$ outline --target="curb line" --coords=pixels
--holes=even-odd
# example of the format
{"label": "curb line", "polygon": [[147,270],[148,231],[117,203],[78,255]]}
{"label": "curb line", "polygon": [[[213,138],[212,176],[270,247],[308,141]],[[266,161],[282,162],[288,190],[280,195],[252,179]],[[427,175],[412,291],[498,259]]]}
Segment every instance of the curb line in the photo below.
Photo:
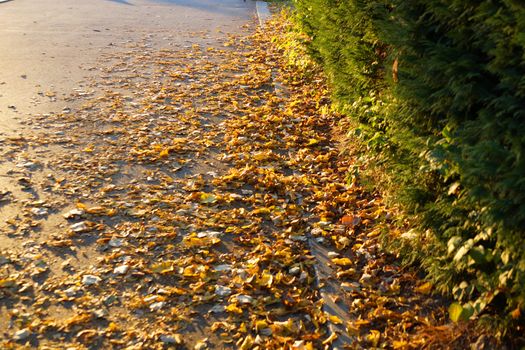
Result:
{"label": "curb line", "polygon": [[[333,274],[333,270],[329,265],[330,260],[327,255],[328,251],[318,243],[315,240],[311,235],[307,235],[307,242],[311,253],[315,258],[314,270],[316,283],[320,294],[320,298],[323,302],[322,310],[329,315],[338,317],[344,321],[351,319],[349,313],[337,301],[336,295],[341,294],[341,286],[328,282]],[[335,336],[336,338],[329,344],[327,344],[329,349],[338,350],[345,348],[353,343],[353,338],[347,334],[344,324],[336,324],[330,320],[327,320],[326,325],[330,337]],[[260,27],[264,29],[271,15],[267,2],[256,0],[256,12]],[[272,71],[272,79],[274,87],[274,92],[278,95],[283,95],[283,87],[275,81],[276,72]]]}
{"label": "curb line", "polygon": [[260,26],[263,27],[265,26],[266,22],[270,19],[271,15],[267,2],[263,1],[256,1],[256,11]]}

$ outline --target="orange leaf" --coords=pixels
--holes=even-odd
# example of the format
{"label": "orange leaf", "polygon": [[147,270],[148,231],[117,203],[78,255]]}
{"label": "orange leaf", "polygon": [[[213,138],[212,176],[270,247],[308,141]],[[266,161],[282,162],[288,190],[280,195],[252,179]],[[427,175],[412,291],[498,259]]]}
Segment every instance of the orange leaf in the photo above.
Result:
{"label": "orange leaf", "polygon": [[517,319],[520,318],[521,314],[520,308],[518,306],[517,308],[510,313],[510,314],[513,319]]}
{"label": "orange leaf", "polygon": [[358,225],[361,221],[361,218],[357,216],[349,215],[344,215],[341,219],[341,223],[346,226],[354,227]]}

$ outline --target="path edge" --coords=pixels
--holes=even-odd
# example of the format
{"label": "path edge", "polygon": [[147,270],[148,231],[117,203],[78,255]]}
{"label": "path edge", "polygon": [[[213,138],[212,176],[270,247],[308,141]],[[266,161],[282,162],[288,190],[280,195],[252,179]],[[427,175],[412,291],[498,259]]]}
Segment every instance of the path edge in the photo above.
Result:
{"label": "path edge", "polygon": [[259,23],[260,26],[264,28],[266,23],[270,18],[271,17],[271,13],[268,6],[268,2],[262,1],[257,0],[256,3],[256,12]]}
{"label": "path edge", "polygon": [[[320,246],[311,235],[308,235],[307,242],[311,253],[315,258],[314,270],[316,283],[320,293],[321,300],[323,300],[323,305],[322,310],[329,315],[335,315],[342,316],[343,320],[347,320],[350,318],[347,310],[343,310],[331,296],[336,295],[341,292],[340,288],[335,287],[332,283],[332,288],[321,282],[328,280],[333,272],[328,263],[322,261],[327,260],[325,256],[326,254]],[[336,339],[328,344],[328,348],[335,350],[339,350],[351,345],[354,341],[347,333],[344,324],[334,324],[331,320],[327,320],[326,325],[330,336],[335,335]],[[267,2],[256,0],[256,13],[259,25],[263,30],[272,16]],[[273,83],[276,94],[279,94],[280,87]],[[275,72],[272,72],[272,81],[275,74]]]}

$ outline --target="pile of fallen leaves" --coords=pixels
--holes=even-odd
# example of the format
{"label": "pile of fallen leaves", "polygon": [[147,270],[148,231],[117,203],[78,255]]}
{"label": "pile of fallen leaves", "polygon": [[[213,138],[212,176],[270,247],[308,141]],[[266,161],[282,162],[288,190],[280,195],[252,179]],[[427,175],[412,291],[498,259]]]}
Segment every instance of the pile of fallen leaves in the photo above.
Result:
{"label": "pile of fallen leaves", "polygon": [[[367,193],[347,179],[351,160],[341,157],[334,139],[340,117],[330,111],[327,90],[319,72],[297,72],[283,59],[290,28],[276,21],[268,31],[162,50],[147,41],[128,45],[123,55],[108,54],[101,62],[100,77],[71,94],[64,112],[34,117],[32,132],[2,140],[2,166],[11,177],[13,190],[0,192],[0,203],[9,217],[1,228],[8,248],[0,252],[0,304],[2,349],[17,348],[25,344],[45,348],[83,349],[88,348],[161,349],[165,348],[316,349],[337,345],[352,348],[446,348],[466,339],[460,326],[448,324],[446,310],[440,300],[431,296],[432,286],[418,279],[415,271],[403,269],[392,257],[382,253],[378,237],[391,216],[378,197]],[[344,311],[341,315],[326,308],[328,297]],[[324,261],[314,247],[328,251]],[[333,295],[325,293],[330,283],[336,286]],[[328,276],[320,272],[321,265],[329,266]]]}

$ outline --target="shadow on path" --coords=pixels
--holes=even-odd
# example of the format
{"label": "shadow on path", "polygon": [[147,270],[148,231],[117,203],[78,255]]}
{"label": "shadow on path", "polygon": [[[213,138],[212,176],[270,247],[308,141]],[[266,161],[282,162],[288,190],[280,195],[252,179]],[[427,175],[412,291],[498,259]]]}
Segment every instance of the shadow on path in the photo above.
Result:
{"label": "shadow on path", "polygon": [[129,5],[133,6],[134,5],[125,0],[107,0],[109,1],[118,3],[122,4]]}
{"label": "shadow on path", "polygon": [[[225,0],[221,1],[205,0],[149,0],[152,2],[163,4],[169,4],[178,6],[187,7],[195,9],[212,13],[217,13],[225,15],[237,15],[239,10],[247,8],[254,6],[241,0]],[[112,1],[116,1],[121,2],[118,0],[109,0]]]}

